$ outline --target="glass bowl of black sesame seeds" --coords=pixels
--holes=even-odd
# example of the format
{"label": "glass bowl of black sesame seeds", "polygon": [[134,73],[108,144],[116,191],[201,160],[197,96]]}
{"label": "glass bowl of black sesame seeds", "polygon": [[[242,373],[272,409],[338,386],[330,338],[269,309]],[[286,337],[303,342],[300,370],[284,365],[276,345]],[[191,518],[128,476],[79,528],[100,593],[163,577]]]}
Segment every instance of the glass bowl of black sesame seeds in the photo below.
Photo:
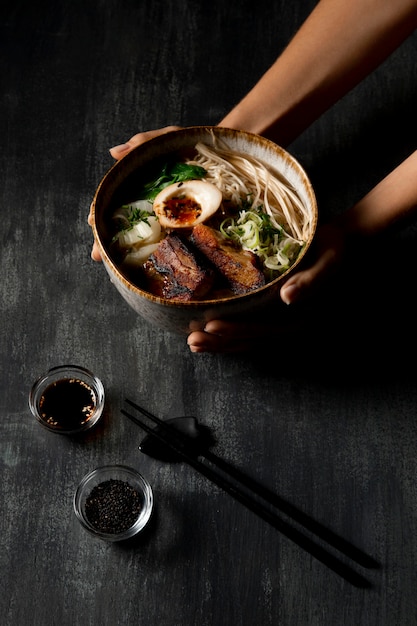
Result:
{"label": "glass bowl of black sesame seeds", "polygon": [[32,413],[41,425],[53,432],[64,434],[76,434],[90,429],[96,424],[102,415],[105,401],[104,387],[100,379],[87,369],[76,365],[61,365],[52,368],[38,378],[32,386],[29,396],[29,406]]}
{"label": "glass bowl of black sesame seeds", "polygon": [[130,467],[122,465],[110,465],[97,468],[83,477],[74,495],[73,504],[75,513],[82,526],[94,536],[110,542],[123,541],[131,538],[144,529],[151,516],[153,505],[153,492],[150,484],[138,471]]}

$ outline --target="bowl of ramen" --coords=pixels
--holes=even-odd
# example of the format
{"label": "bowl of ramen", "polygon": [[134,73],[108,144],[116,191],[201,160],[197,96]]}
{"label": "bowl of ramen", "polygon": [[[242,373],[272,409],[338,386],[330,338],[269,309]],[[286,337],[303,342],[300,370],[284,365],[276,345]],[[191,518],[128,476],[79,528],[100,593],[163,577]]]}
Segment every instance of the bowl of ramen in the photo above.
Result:
{"label": "bowl of ramen", "polygon": [[318,216],[316,197],[308,176],[297,160],[283,148],[260,136],[242,131],[212,126],[196,126],[168,132],[138,146],[111,167],[98,186],[92,204],[92,229],[106,270],[113,284],[127,303],[144,319],[162,329],[184,334],[203,328],[209,320],[252,314],[278,299],[281,285],[297,267],[310,247],[316,231]]}

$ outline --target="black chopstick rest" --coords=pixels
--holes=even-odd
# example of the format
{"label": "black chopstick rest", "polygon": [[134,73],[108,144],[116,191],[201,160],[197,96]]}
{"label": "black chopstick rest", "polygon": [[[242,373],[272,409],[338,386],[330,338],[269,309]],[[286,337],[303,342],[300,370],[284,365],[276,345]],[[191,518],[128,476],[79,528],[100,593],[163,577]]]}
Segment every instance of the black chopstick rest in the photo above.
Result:
{"label": "black chopstick rest", "polygon": [[[190,444],[190,450],[194,450],[197,453],[208,450],[214,443],[210,429],[199,424],[197,418],[190,416],[185,416],[168,419],[164,421],[164,425],[166,424],[171,426],[182,435],[186,437]],[[146,435],[139,445],[139,450],[143,453],[156,459],[166,462],[180,462],[184,459],[172,449],[172,447],[157,438],[153,433],[159,433],[163,430],[163,426],[157,425],[150,434]]]}

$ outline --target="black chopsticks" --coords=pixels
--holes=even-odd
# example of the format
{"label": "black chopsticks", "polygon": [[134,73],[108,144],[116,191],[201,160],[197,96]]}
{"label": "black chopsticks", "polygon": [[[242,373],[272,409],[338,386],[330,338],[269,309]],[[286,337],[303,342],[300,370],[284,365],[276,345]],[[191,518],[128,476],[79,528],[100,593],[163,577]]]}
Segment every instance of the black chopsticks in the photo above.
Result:
{"label": "black chopsticks", "polygon": [[300,511],[272,492],[209,451],[203,450],[191,439],[177,430],[173,425],[165,422],[131,400],[125,399],[129,405],[156,424],[158,428],[153,427],[124,409],[120,411],[148,433],[173,450],[185,462],[229,494],[238,501],[278,530],[287,537],[353,585],[362,588],[371,587],[368,580],[321,545],[281,518],[265,504],[265,501],[300,524],[310,532],[360,565],[370,568],[379,566],[374,559]]}

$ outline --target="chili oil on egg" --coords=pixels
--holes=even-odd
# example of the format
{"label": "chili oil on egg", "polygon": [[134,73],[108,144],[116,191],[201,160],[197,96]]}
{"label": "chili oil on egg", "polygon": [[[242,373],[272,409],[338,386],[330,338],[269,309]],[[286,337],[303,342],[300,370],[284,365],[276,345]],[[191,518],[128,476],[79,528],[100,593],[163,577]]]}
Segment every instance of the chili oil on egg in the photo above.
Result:
{"label": "chili oil on egg", "polygon": [[160,224],[163,228],[173,229],[177,228],[191,228],[197,224],[205,221],[217,211],[222,201],[222,193],[216,186],[211,183],[200,180],[191,180],[172,184],[163,189],[156,197],[153,204],[153,209],[159,220]]}

